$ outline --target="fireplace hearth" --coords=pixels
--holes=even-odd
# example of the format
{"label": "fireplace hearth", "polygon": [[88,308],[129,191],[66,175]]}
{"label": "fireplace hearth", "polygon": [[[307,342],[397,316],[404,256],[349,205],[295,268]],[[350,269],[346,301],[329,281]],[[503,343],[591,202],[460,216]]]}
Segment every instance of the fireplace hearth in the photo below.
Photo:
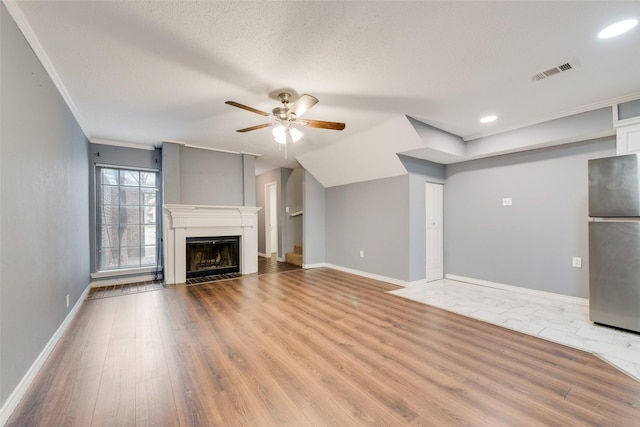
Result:
{"label": "fireplace hearth", "polygon": [[240,240],[239,236],[225,236],[221,237],[195,237],[186,239],[186,278],[190,278],[240,272],[240,259],[239,252]]}

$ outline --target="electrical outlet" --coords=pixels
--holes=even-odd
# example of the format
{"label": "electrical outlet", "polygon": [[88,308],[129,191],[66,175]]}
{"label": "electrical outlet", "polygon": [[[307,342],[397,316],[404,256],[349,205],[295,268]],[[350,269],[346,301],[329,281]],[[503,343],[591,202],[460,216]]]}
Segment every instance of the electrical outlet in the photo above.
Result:
{"label": "electrical outlet", "polygon": [[502,206],[512,206],[513,202],[512,203],[512,198],[503,198],[502,204],[504,205]]}
{"label": "electrical outlet", "polygon": [[364,251],[362,250],[361,249],[359,254],[361,258],[364,258]]}
{"label": "electrical outlet", "polygon": [[577,268],[582,268],[582,258],[580,257],[573,257],[572,260],[572,267]]}
{"label": "electrical outlet", "polygon": [[66,296],[66,307],[68,308],[70,304],[69,295],[68,293]]}

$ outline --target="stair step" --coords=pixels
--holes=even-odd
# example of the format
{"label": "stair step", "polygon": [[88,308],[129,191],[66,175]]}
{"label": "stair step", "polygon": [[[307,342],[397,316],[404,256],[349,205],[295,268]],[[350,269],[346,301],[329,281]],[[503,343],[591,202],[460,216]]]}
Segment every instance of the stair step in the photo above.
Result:
{"label": "stair step", "polygon": [[303,253],[303,250],[302,245],[294,245],[294,253],[301,254]]}
{"label": "stair step", "polygon": [[285,254],[285,262],[294,265],[301,267],[302,267],[302,254],[293,252],[290,252]]}

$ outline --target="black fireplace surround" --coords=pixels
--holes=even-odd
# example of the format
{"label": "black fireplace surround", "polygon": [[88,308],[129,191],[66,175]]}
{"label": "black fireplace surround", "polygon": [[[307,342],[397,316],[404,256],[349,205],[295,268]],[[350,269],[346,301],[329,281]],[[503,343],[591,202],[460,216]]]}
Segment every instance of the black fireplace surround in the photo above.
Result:
{"label": "black fireplace surround", "polygon": [[240,272],[240,265],[239,246],[240,236],[225,236],[223,237],[195,237],[186,239],[186,278],[190,278]]}

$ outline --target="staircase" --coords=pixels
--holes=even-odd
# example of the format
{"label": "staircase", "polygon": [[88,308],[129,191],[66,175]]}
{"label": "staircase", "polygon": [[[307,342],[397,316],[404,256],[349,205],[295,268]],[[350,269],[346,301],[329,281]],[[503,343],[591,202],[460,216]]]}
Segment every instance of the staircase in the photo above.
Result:
{"label": "staircase", "polygon": [[285,262],[294,265],[301,267],[302,267],[303,257],[303,252],[302,245],[294,245],[294,252],[290,252],[285,254]]}

